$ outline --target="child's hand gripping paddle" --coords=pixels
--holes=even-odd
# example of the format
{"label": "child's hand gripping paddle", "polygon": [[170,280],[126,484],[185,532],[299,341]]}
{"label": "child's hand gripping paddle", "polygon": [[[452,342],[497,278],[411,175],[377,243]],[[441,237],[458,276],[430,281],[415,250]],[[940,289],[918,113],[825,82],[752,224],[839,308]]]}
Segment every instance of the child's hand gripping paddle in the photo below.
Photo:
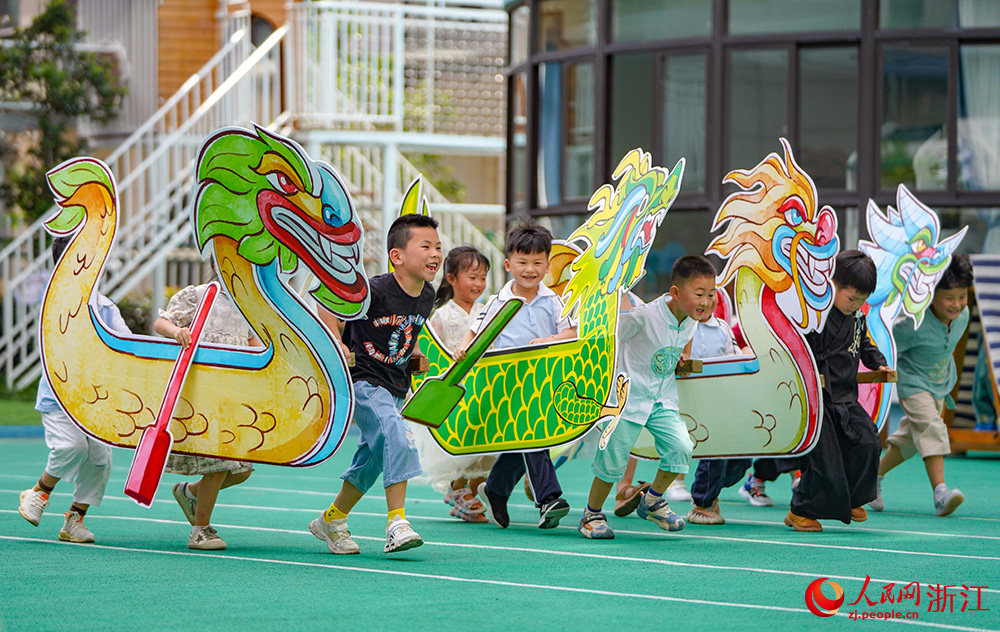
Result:
{"label": "child's hand gripping paddle", "polygon": [[440,427],[467,392],[461,383],[507,324],[524,304],[521,299],[513,299],[506,302],[495,316],[471,342],[463,359],[451,365],[443,375],[425,379],[416,392],[405,405],[401,414],[408,419],[435,428]]}
{"label": "child's hand gripping paddle", "polygon": [[173,442],[173,437],[169,430],[169,424],[200,339],[201,333],[219,289],[219,284],[215,282],[209,284],[202,300],[198,306],[190,328],[191,342],[187,348],[181,350],[171,373],[164,396],[154,423],[145,428],[136,449],[124,490],[125,495],[136,501],[139,505],[150,507],[154,499],[157,487],[163,473]]}

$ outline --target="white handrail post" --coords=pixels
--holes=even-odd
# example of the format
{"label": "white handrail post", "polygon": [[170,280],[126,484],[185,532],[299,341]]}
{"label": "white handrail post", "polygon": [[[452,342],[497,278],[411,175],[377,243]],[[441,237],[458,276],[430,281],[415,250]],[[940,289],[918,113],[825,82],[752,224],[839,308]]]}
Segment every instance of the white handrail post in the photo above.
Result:
{"label": "white handrail post", "polygon": [[[390,144],[382,147],[382,172],[383,176],[382,187],[382,223],[380,239],[381,243],[385,244],[385,240],[389,227],[397,215],[396,202],[396,191],[398,176],[398,145]],[[388,271],[388,251],[384,245],[379,253],[380,271]]]}
{"label": "white handrail post", "polygon": [[393,40],[392,66],[393,70],[393,106],[395,110],[395,119],[396,131],[404,131],[404,115],[405,111],[404,98],[405,46],[405,22],[402,7],[396,7]]}

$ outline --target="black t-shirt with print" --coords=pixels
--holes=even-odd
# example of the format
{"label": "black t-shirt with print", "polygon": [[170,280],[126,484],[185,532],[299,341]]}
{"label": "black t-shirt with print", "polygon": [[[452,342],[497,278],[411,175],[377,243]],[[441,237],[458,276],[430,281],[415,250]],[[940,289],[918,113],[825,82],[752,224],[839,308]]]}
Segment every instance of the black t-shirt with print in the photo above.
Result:
{"label": "black t-shirt with print", "polygon": [[391,272],[371,278],[369,282],[371,302],[365,318],[347,322],[343,334],[343,342],[355,355],[355,366],[350,370],[353,382],[362,381],[385,388],[397,398],[405,397],[410,384],[409,360],[417,342],[417,337],[432,310],[435,292],[431,284],[425,283],[419,297],[411,297],[400,286]]}

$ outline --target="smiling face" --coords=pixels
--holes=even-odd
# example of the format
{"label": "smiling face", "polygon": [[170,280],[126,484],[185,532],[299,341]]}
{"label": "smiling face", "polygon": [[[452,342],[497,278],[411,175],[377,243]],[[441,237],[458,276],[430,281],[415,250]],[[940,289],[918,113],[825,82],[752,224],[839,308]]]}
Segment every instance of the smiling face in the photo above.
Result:
{"label": "smiling face", "polygon": [[959,316],[966,307],[968,303],[968,298],[969,288],[965,287],[940,290],[935,292],[930,304],[930,308],[932,312],[938,320],[945,324],[949,324]]}
{"label": "smiling face", "polygon": [[409,227],[409,238],[404,248],[392,248],[389,254],[390,261],[398,273],[414,280],[429,282],[433,281],[441,264],[442,258],[441,242],[436,229],[424,226]]}
{"label": "smiling face", "polygon": [[549,263],[547,255],[543,252],[532,253],[512,252],[504,262],[505,270],[511,273],[515,285],[523,291],[530,293],[535,292],[548,271]]}
{"label": "smiling face", "polygon": [[850,315],[859,310],[868,298],[869,294],[863,293],[851,287],[846,286],[838,289],[834,292],[833,307],[846,315]]}
{"label": "smiling face", "polygon": [[704,320],[711,315],[716,303],[716,289],[715,278],[711,276],[696,276],[687,279],[670,288],[671,308],[675,316],[681,317],[681,314],[700,322]]}
{"label": "smiling face", "polygon": [[485,292],[487,273],[486,267],[477,262],[472,267],[468,267],[455,274],[446,274],[446,280],[452,285],[455,301],[468,304],[474,303]]}

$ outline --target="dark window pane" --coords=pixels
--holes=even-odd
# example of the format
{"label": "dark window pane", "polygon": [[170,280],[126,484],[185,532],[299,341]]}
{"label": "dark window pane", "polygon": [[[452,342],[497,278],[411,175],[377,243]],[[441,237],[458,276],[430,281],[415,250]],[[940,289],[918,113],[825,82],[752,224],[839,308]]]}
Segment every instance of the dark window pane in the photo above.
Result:
{"label": "dark window pane", "polygon": [[856,48],[837,48],[833,49],[804,49],[799,52],[799,137],[797,159],[818,187],[856,189],[855,173],[848,171],[848,164],[856,164],[857,130],[857,100],[858,54]]}
{"label": "dark window pane", "polygon": [[512,111],[511,119],[513,152],[510,177],[513,183],[514,206],[521,207],[527,204],[527,169],[526,165],[527,153],[526,149],[527,137],[526,131],[527,117],[527,97],[526,93],[527,79],[527,73],[520,73],[511,77]]}
{"label": "dark window pane", "polygon": [[958,137],[958,187],[962,189],[983,190],[1000,190],[1000,89],[1000,45],[965,45],[960,50]]}
{"label": "dark window pane", "polygon": [[712,3],[705,0],[614,0],[612,4],[612,40],[618,42],[644,41],[707,36],[711,34]]}
{"label": "dark window pane", "polygon": [[561,175],[562,171],[562,122],[563,118],[562,85],[563,63],[555,62],[539,64],[538,74],[539,114],[538,125],[537,188],[537,207],[542,208],[559,205],[562,201]]}
{"label": "dark window pane", "polygon": [[594,118],[595,89],[594,84],[594,69],[592,63],[566,63],[566,88],[567,97],[566,106],[566,168],[564,176],[565,198],[584,197],[589,198],[593,192]]}
{"label": "dark window pane", "polygon": [[729,0],[729,34],[741,34],[841,30],[860,30],[861,0]]}
{"label": "dark window pane", "polygon": [[539,63],[539,154],[537,160],[538,186],[538,208],[561,205],[564,199],[590,196],[593,191],[593,170],[594,82],[593,63]]}
{"label": "dark window pane", "polygon": [[[649,301],[670,290],[670,271],[675,261],[683,255],[692,254],[703,254],[712,237],[711,226],[714,214],[714,210],[672,210],[667,213],[661,225],[658,229],[645,263],[646,273],[633,290],[642,300]],[[673,164],[661,166],[669,168]]]}
{"label": "dark window pane", "polygon": [[885,29],[908,28],[933,28],[958,27],[967,28],[1000,26],[1000,3],[995,0],[880,0],[880,26]]}
{"label": "dark window pane", "polygon": [[596,45],[597,0],[543,0],[539,4],[539,46],[541,52],[564,50]]}
{"label": "dark window pane", "polygon": [[706,59],[704,55],[671,56],[665,60],[664,71],[662,162],[664,167],[671,168],[682,157],[687,158],[681,190],[687,191],[703,191],[705,187],[706,141]]}
{"label": "dark window pane", "polygon": [[769,153],[780,149],[778,138],[787,135],[787,54],[785,50],[759,50],[755,51],[732,51],[730,58],[730,136],[729,169],[749,169],[756,165]]}
{"label": "dark window pane", "polygon": [[930,47],[924,48],[887,46],[883,51],[883,111],[881,155],[881,187],[894,190],[899,183],[921,190],[944,190],[947,185],[947,159],[948,151],[946,134],[948,54],[947,48]]}
{"label": "dark window pane", "polygon": [[621,159],[629,150],[640,147],[649,152],[653,152],[653,110],[654,104],[653,57],[651,53],[617,55],[612,62],[611,116],[611,145],[608,165],[612,172]]}

